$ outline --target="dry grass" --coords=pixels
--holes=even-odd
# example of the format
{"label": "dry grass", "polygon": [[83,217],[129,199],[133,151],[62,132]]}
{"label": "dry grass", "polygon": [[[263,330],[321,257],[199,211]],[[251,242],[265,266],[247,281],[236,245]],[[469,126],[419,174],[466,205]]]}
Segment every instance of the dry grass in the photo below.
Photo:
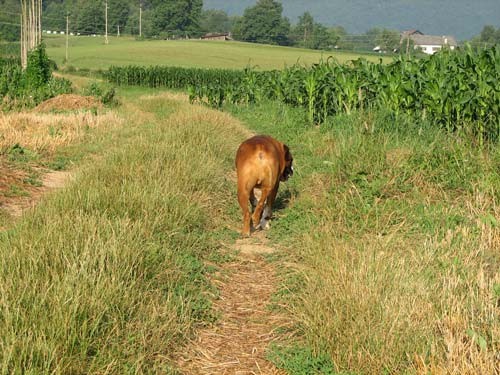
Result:
{"label": "dry grass", "polygon": [[53,153],[59,147],[65,146],[83,139],[87,133],[89,129],[118,126],[124,122],[122,118],[118,117],[114,112],[107,112],[97,115],[87,112],[82,112],[62,114],[29,113],[24,112],[22,113],[0,114],[0,154],[7,152],[11,147],[17,144],[24,148],[39,152]]}
{"label": "dry grass", "polygon": [[[500,211],[494,195],[478,188],[470,194],[452,192],[421,179],[413,181],[420,192],[417,196],[408,193],[387,195],[372,200],[362,196],[367,193],[353,184],[351,189],[339,189],[334,195],[316,194],[314,217],[321,218],[319,224],[311,233],[304,233],[296,244],[298,253],[310,267],[300,272],[307,281],[299,302],[292,309],[307,337],[317,351],[328,352],[339,371],[359,371],[363,373],[401,373],[407,371],[420,374],[500,374],[500,306],[497,288],[500,284],[500,227],[483,220],[488,217],[500,218]],[[427,212],[419,213],[413,210],[421,204],[422,193]],[[399,156],[390,160],[391,165],[404,165]],[[430,225],[428,234],[421,231],[420,225]],[[458,216],[463,224],[448,224]],[[391,192],[391,177],[384,188]],[[348,212],[357,206],[357,212]],[[360,227],[352,226],[355,220]]]}
{"label": "dry grass", "polygon": [[102,103],[94,97],[90,96],[84,96],[73,94],[62,94],[47,100],[39,104],[34,110],[36,112],[62,111],[88,110],[93,109],[102,109],[103,107]]}

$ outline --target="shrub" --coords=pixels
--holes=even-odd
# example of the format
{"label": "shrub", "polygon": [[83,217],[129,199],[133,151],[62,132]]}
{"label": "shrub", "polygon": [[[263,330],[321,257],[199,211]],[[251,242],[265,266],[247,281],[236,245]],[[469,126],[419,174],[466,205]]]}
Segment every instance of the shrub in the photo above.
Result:
{"label": "shrub", "polygon": [[27,67],[23,72],[19,59],[0,59],[0,97],[4,98],[2,106],[6,110],[18,108],[35,106],[41,102],[55,96],[65,93],[70,93],[72,90],[70,81],[65,79],[52,77],[52,72],[57,66],[48,57],[45,50],[45,46],[42,44],[29,53]]}

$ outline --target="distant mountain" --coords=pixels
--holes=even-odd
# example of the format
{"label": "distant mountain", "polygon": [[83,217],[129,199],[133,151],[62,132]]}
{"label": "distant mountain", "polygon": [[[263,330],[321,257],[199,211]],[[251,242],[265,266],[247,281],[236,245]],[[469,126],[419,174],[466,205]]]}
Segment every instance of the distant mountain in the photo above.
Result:
{"label": "distant mountain", "polygon": [[[355,34],[363,33],[373,27],[380,27],[400,30],[417,29],[426,34],[437,35],[453,35],[459,40],[467,39],[479,34],[485,25],[489,24],[500,28],[500,0],[346,0],[282,0],[285,15],[294,23],[305,11],[309,11],[316,21],[328,26],[339,25],[345,27],[348,32]],[[204,0],[204,9],[221,9],[232,15],[242,15],[245,8],[256,4],[256,0]]]}

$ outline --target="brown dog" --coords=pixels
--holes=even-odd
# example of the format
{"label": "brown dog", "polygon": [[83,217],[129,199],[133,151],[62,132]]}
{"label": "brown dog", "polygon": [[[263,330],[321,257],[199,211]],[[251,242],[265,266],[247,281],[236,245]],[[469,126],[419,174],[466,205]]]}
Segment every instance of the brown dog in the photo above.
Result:
{"label": "brown dog", "polygon": [[[243,213],[243,235],[250,236],[250,218],[255,228],[267,229],[269,220],[272,212],[272,206],[276,197],[280,181],[286,181],[289,177],[293,175],[293,159],[288,147],[282,143],[269,136],[263,135],[257,135],[243,142],[239,147],[236,156],[236,166],[238,183],[238,201]],[[261,196],[259,200],[255,198],[254,188],[261,189]],[[254,210],[251,217],[248,204],[249,200]]]}

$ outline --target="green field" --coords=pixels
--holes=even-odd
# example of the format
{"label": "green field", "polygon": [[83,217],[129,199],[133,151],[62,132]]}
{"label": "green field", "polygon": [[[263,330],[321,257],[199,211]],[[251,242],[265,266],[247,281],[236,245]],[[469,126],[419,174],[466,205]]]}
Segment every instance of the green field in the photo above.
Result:
{"label": "green field", "polygon": [[[252,133],[266,133],[288,144],[294,157],[295,175],[280,187],[270,231],[252,235],[250,240],[259,241],[259,235],[278,251],[263,256],[278,272],[279,284],[265,312],[285,315],[286,324],[269,327],[280,339],[267,348],[266,357],[289,374],[500,374],[500,149],[494,141],[479,144],[472,134],[447,132],[427,117],[398,117],[383,109],[362,109],[329,117],[319,126],[309,120],[307,110],[268,100],[257,104],[224,104],[219,111],[189,102],[186,94],[120,85],[115,105],[81,111],[42,114],[35,110],[4,117],[0,167],[38,170],[39,166],[69,168],[74,178],[61,190],[43,197],[37,206],[15,221],[6,207],[0,206],[0,341],[0,374],[178,374],[175,358],[205,325],[226,323],[211,305],[221,294],[213,275],[228,276],[224,263],[235,254],[241,219],[236,197],[234,157],[238,144]],[[75,68],[99,69],[114,64],[153,64],[237,68],[247,65],[244,56],[252,55],[263,69],[283,65],[287,50],[292,64],[304,50],[233,43],[112,40],[106,47],[99,38],[72,38]],[[108,84],[65,74],[76,85],[78,94],[89,94],[96,85],[109,90]],[[64,53],[63,38],[46,38],[49,54],[61,65]],[[72,128],[77,134],[70,140],[70,126],[77,120],[81,126]],[[322,55],[307,51],[311,63]],[[40,139],[56,144],[52,151]]]}
{"label": "green field", "polygon": [[[265,70],[270,69],[279,69],[296,63],[309,64],[315,63],[332,55],[341,62],[356,59],[361,55],[341,52],[332,53],[303,49],[237,42],[227,42],[192,40],[162,41],[138,41],[129,37],[109,37],[109,44],[105,46],[103,37],[73,36],[69,38],[68,59],[67,65],[87,69],[105,69],[112,65],[159,65],[189,67],[222,68],[234,69],[243,68],[249,65]],[[44,40],[47,46],[47,51],[49,55],[59,66],[63,66],[66,52],[65,45],[66,39],[62,36],[46,36]],[[368,60],[379,61],[379,56],[373,55],[365,55]]]}

